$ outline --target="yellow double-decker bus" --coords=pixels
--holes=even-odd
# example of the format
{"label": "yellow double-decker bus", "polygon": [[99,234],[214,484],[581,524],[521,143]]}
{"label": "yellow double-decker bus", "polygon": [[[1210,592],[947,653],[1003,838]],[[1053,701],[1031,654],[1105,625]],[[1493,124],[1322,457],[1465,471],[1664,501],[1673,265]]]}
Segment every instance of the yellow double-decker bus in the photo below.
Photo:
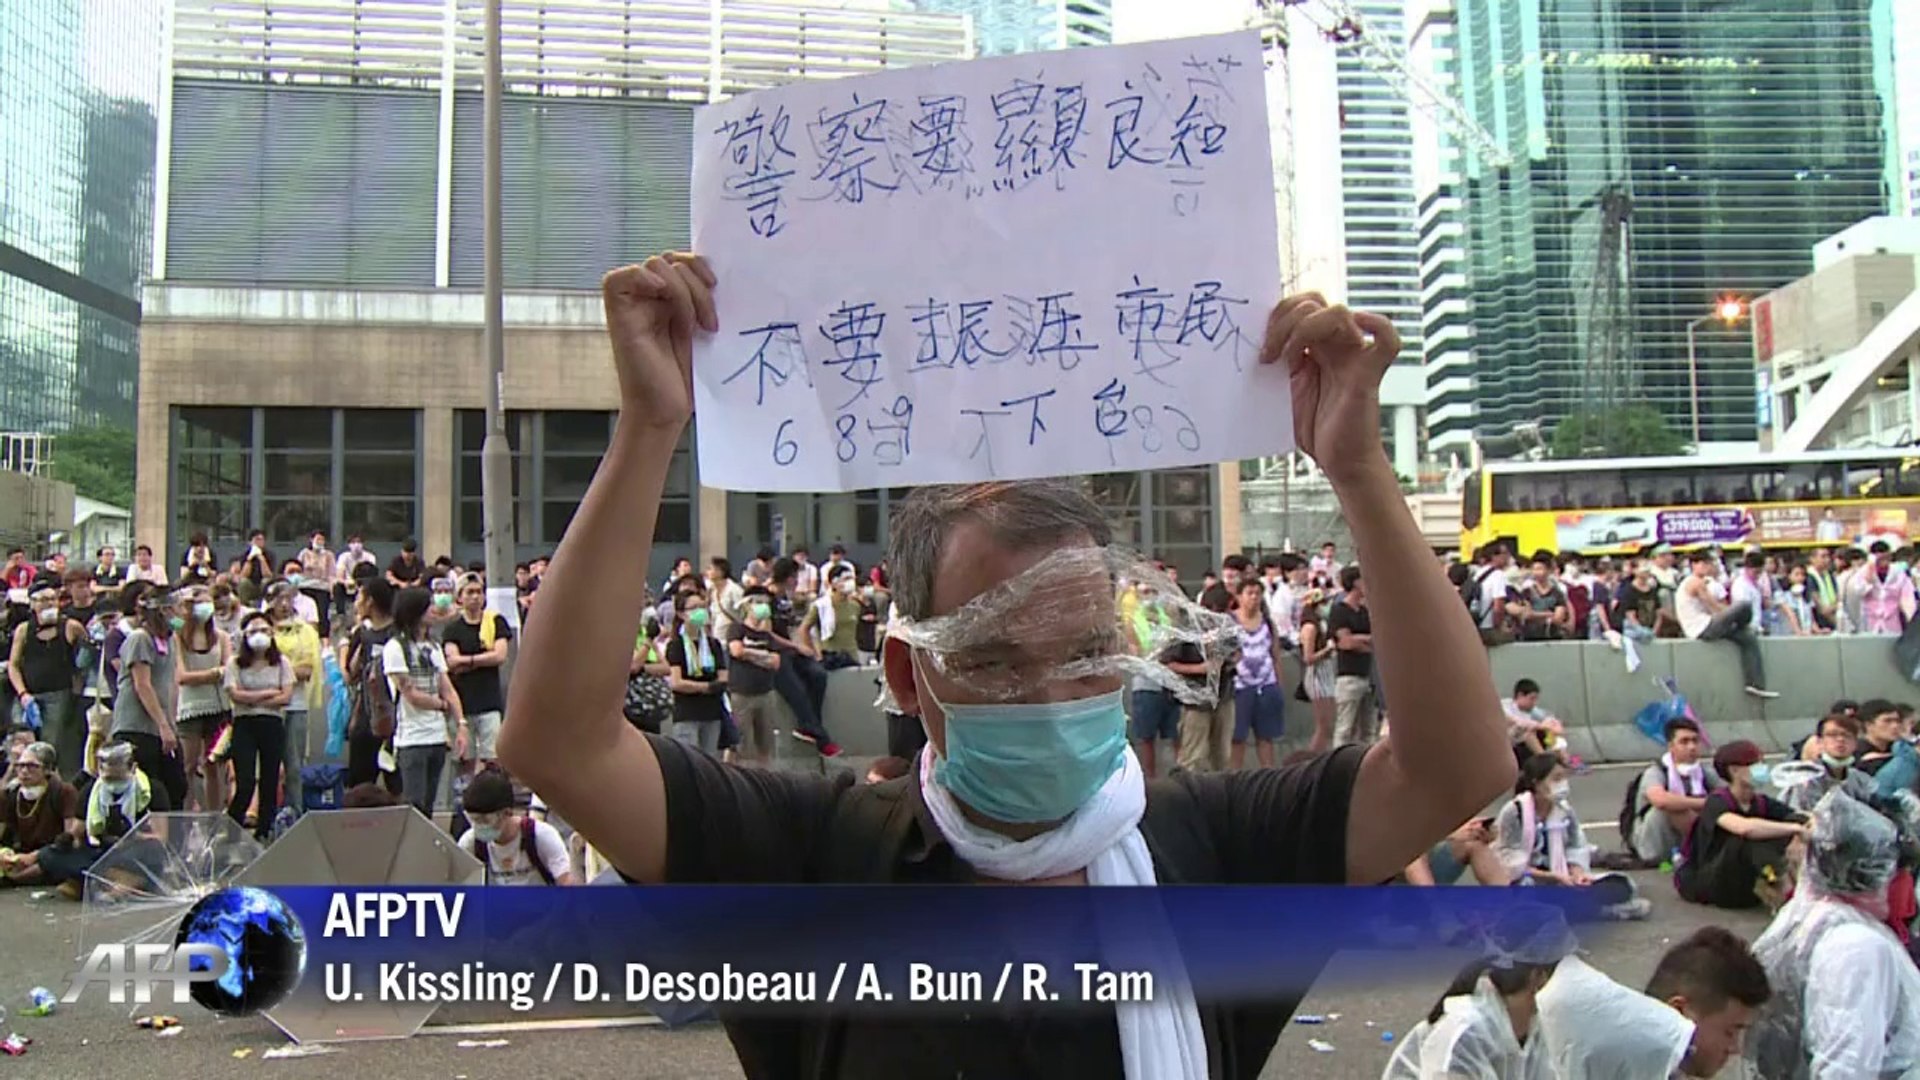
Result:
{"label": "yellow double-decker bus", "polygon": [[1898,548],[1920,533],[1920,447],[1888,450],[1815,451],[1794,455],[1754,454],[1748,456],[1629,458],[1528,462],[1488,462],[1468,479],[1462,495],[1462,552],[1465,557],[1493,541],[1505,541],[1522,557],[1541,550],[1592,555],[1630,553],[1657,541],[1684,548],[1712,544],[1788,548],[1869,544],[1882,538]]}

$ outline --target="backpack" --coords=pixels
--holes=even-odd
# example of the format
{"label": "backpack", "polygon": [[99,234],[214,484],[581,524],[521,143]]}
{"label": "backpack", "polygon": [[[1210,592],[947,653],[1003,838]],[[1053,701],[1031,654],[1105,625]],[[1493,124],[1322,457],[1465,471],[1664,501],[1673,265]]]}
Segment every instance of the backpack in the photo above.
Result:
{"label": "backpack", "polygon": [[359,641],[361,675],[357,681],[355,715],[357,720],[363,720],[373,736],[384,741],[392,736],[396,723],[395,708],[396,702],[384,668],[383,649],[373,647],[361,636]]}
{"label": "backpack", "polygon": [[[551,886],[555,884],[555,878],[539,856],[536,839],[536,821],[529,815],[522,815],[520,819],[520,849],[545,884]],[[475,843],[476,853],[484,868],[487,882],[491,883],[493,875],[490,853],[491,844],[476,838]]]}
{"label": "backpack", "polygon": [[317,764],[303,767],[301,771],[302,797],[302,811],[340,809],[344,798],[346,769],[338,764]]}
{"label": "backpack", "polygon": [[1646,857],[1634,848],[1633,838],[1640,816],[1638,801],[1644,770],[1636,771],[1626,789],[1625,796],[1617,820],[1622,848],[1630,854],[1642,859]]}
{"label": "backpack", "polygon": [[1488,612],[1484,602],[1483,584],[1492,575],[1500,572],[1498,568],[1489,566],[1476,575],[1471,576],[1461,585],[1461,596],[1476,623],[1484,623]]}

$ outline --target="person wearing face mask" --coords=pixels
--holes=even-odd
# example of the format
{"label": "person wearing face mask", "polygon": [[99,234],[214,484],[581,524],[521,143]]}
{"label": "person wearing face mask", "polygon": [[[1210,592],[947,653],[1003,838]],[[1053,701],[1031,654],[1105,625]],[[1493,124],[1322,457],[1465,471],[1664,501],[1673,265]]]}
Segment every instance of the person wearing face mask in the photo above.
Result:
{"label": "person wearing face mask", "polygon": [[335,617],[348,625],[352,624],[359,585],[355,572],[362,567],[367,567],[377,575],[379,559],[365,547],[359,534],[349,535],[347,547],[337,555],[331,583]]}
{"label": "person wearing face mask", "polygon": [[241,622],[247,612],[229,583],[216,581],[208,591],[215,608],[214,625],[231,639],[237,640],[241,631]]}
{"label": "person wearing face mask", "polygon": [[132,745],[116,741],[100,748],[97,764],[98,775],[84,799],[84,822],[72,843],[63,838],[41,852],[40,863],[48,883],[58,883],[60,896],[76,902],[84,897],[85,872],[120,839],[129,833],[151,805],[151,782],[135,765]]}
{"label": "person wearing face mask", "polygon": [[765,588],[756,586],[746,590],[742,597],[742,617],[727,628],[726,647],[730,661],[728,698],[743,740],[738,752],[741,760],[764,765],[770,760],[778,697],[775,691],[775,676],[783,660],[771,633],[772,606]]}
{"label": "person wearing face mask", "polygon": [[291,615],[317,627],[320,623],[319,605],[302,591],[308,583],[301,561],[297,557],[285,560],[280,576],[268,582],[262,593],[262,611],[272,600],[276,586],[288,586],[295,592],[289,602]]}
{"label": "person wearing face mask", "polygon": [[1861,633],[1891,636],[1898,635],[1906,622],[1911,620],[1920,608],[1912,580],[1905,568],[1896,564],[1891,546],[1882,539],[1871,544],[1868,560],[1849,577],[1845,590],[1847,609],[1858,616],[1853,623]]}
{"label": "person wearing face mask", "polygon": [[396,725],[392,742],[406,800],[425,816],[433,816],[450,747],[455,760],[467,754],[470,728],[448,675],[443,651],[428,639],[425,617],[432,601],[426,589],[403,588],[395,598],[393,613],[394,636],[382,647],[382,665],[395,699]]}
{"label": "person wearing face mask", "polygon": [[1841,790],[1826,795],[1815,809],[1799,888],[1753,946],[1776,994],[1748,1032],[1747,1055],[1758,1076],[1829,1080],[1920,1076],[1920,970],[1885,925],[1888,887],[1900,860],[1904,837],[1890,818]]}
{"label": "person wearing face mask", "polygon": [[828,581],[828,589],[812,602],[801,628],[802,640],[808,642],[820,665],[828,672],[857,665],[857,634],[861,611],[856,592],[857,580],[851,564],[842,566]]}
{"label": "person wearing face mask", "polygon": [[1817,736],[1818,753],[1815,760],[1823,767],[1822,773],[1806,783],[1795,785],[1786,792],[1786,802],[1791,809],[1805,814],[1832,789],[1844,788],[1857,799],[1870,799],[1875,787],[1872,777],[1865,771],[1856,768],[1862,730],[1861,721],[1852,715],[1836,714],[1821,719]]}
{"label": "person wearing face mask", "polygon": [[182,759],[188,778],[188,808],[223,813],[229,799],[226,768],[209,759],[209,753],[230,720],[230,706],[223,688],[226,667],[232,656],[233,641],[214,625],[214,605],[205,586],[181,590],[188,620],[178,636],[178,719]]}
{"label": "person wearing face mask", "polygon": [[1554,885],[1591,888],[1605,911],[1617,917],[1642,917],[1651,909],[1647,901],[1639,898],[1631,879],[1620,873],[1594,874],[1591,869],[1592,849],[1570,802],[1569,769],[1553,754],[1537,754],[1521,765],[1513,796],[1496,817],[1494,847],[1516,884]]}
{"label": "person wearing face mask", "polygon": [[1504,914],[1487,933],[1486,955],[1464,967],[1424,1019],[1402,1038],[1382,1075],[1382,1080],[1559,1080],[1548,1065],[1547,1040],[1538,1016],[1538,997],[1562,961],[1573,954],[1578,944],[1559,909],[1538,905],[1521,905]]}
{"label": "person wearing face mask", "polygon": [[457,580],[451,576],[432,578],[430,585],[431,603],[425,618],[429,638],[436,642],[442,641],[446,630],[459,616],[457,601]]}
{"label": "person wearing face mask", "polygon": [[727,692],[729,676],[727,652],[708,630],[709,612],[705,596],[697,592],[684,591],[677,596],[674,633],[665,653],[670,671],[668,682],[674,696],[673,737],[713,754],[718,754],[725,706],[721,695]]}
{"label": "person wearing face mask", "polygon": [[275,647],[291,666],[296,683],[285,710],[283,768],[286,802],[297,814],[304,811],[304,788],[302,774],[308,757],[309,718],[314,715],[324,716],[323,680],[318,677],[321,670],[322,640],[315,626],[297,613],[297,605],[304,603],[311,607],[312,601],[299,592],[296,583],[282,580],[269,587],[266,613],[271,621]]}
{"label": "person wearing face mask", "polygon": [[271,619],[258,612],[244,620],[241,637],[226,670],[225,688],[233,707],[232,759],[236,784],[227,808],[230,819],[246,826],[248,805],[258,796],[253,832],[264,842],[269,841],[278,803],[286,751],[285,713],[295,694],[296,678],[291,664],[276,647]]}
{"label": "person wearing face mask", "polygon": [[1773,602],[1779,632],[1785,636],[1811,636],[1829,633],[1817,619],[1813,592],[1809,586],[1808,570],[1804,565],[1794,564],[1787,572],[1784,587],[1775,590]]}
{"label": "person wearing face mask", "polygon": [[577,884],[566,842],[552,825],[516,810],[512,781],[497,770],[487,769],[474,776],[462,797],[462,808],[471,827],[458,838],[457,845],[480,861],[486,870],[485,884],[501,886],[569,886]]}
{"label": "person wearing face mask", "polygon": [[40,864],[42,853],[62,837],[77,838],[83,831],[79,816],[79,794],[62,779],[56,767],[57,751],[50,743],[36,742],[26,747],[14,768],[20,785],[0,796],[0,878],[13,885],[47,884],[49,876]]}
{"label": "person wearing face mask", "polygon": [[7,674],[15,695],[13,721],[25,723],[30,706],[37,706],[38,726],[42,736],[58,748],[61,771],[77,773],[82,769],[86,735],[85,721],[76,707],[73,690],[76,657],[88,638],[83,624],[63,616],[57,587],[37,587],[29,596],[32,619],[14,627]]}
{"label": "person wearing face mask", "polygon": [[1760,748],[1748,740],[1737,740],[1720,747],[1713,759],[1713,769],[1727,785],[1710,793],[1685,840],[1673,878],[1677,893],[1689,902],[1731,909],[1750,909],[1778,898],[1785,886],[1790,841],[1807,833],[1802,816],[1758,790],[1771,779]]}
{"label": "person wearing face mask", "polygon": [[[999,481],[916,488],[894,506],[888,555],[899,619],[883,646],[883,668],[901,712],[919,717],[929,742],[906,781],[862,786],[848,776],[738,770],[672,740],[641,734],[619,717],[619,689],[646,583],[604,567],[650,565],[652,532],[673,454],[691,416],[684,343],[721,329],[711,301],[717,279],[698,257],[665,256],[609,274],[603,289],[622,410],[606,454],[542,587],[543,603],[568,612],[572,634],[528,637],[516,669],[500,756],[631,881],[969,883],[1072,887],[1158,883],[1376,884],[1389,878],[1510,785],[1514,774],[1486,656],[1402,498],[1382,441],[1377,389],[1400,345],[1390,321],[1301,295],[1273,309],[1261,359],[1293,377],[1294,429],[1337,493],[1366,565],[1393,722],[1386,738],[1277,768],[1148,779],[1126,744],[1124,630],[1115,595],[1117,562],[1136,563],[1115,548],[1111,521],[1078,480]],[[895,1024],[836,1009],[772,1022],[730,1015],[727,1034],[754,1077],[784,1061],[798,1077],[934,1074],[1195,1080],[1264,1062],[1299,999],[1283,991],[1262,1002],[1200,1001],[1174,991],[1091,1018],[1026,1008]]]}

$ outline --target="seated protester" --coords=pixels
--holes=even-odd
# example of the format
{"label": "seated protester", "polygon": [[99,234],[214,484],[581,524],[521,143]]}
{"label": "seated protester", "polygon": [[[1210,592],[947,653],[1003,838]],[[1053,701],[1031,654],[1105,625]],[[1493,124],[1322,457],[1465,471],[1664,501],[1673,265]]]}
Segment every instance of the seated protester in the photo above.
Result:
{"label": "seated protester", "polygon": [[1476,819],[1465,824],[1408,866],[1402,876],[1407,884],[1417,886],[1455,885],[1465,871],[1471,869],[1475,881],[1480,885],[1503,886],[1510,884],[1510,876],[1492,846],[1491,822],[1485,819]]}
{"label": "seated protester", "polygon": [[1557,566],[1553,554],[1541,550],[1532,560],[1529,579],[1508,594],[1506,609],[1518,631],[1518,637],[1524,641],[1562,640],[1570,636],[1572,624],[1572,609],[1564,589],[1554,575]]}
{"label": "seated protester", "polygon": [[81,832],[78,791],[61,779],[57,770],[58,752],[50,742],[35,742],[27,747],[13,766],[20,785],[0,797],[0,883],[16,885],[42,884],[49,882],[44,868],[39,865],[42,852],[64,835],[75,839]]}
{"label": "seated protester", "polygon": [[384,786],[373,782],[365,782],[346,789],[342,797],[341,805],[343,809],[368,809],[393,807],[402,805],[401,800]]}
{"label": "seated protester", "polygon": [[31,729],[23,725],[16,725],[8,730],[3,747],[4,751],[4,770],[0,770],[0,792],[10,792],[19,786],[20,781],[14,767],[27,747],[39,741]]}
{"label": "seated protester", "polygon": [[[569,635],[528,635],[514,674],[500,757],[634,882],[999,883],[1011,887],[1195,884],[1381,884],[1441,837],[1509,785],[1514,771],[1486,656],[1404,502],[1382,443],[1377,387],[1401,346],[1391,321],[1305,296],[1283,300],[1269,320],[1263,359],[1292,373],[1299,448],[1321,465],[1353,528],[1366,537],[1368,594],[1382,611],[1375,643],[1395,711],[1390,734],[1368,746],[1345,746],[1295,767],[1148,778],[1125,742],[1123,630],[1115,598],[1111,522],[1077,479],[1027,480],[916,487],[894,507],[888,556],[901,623],[883,644],[885,674],[904,713],[920,715],[930,740],[906,783],[862,785],[845,769],[822,774],[731,768],[676,741],[638,733],[619,717],[620,680],[645,582],[607,568],[649,565],[654,519],[690,414],[685,343],[717,331],[712,270],[698,257],[672,254],[609,273],[603,290],[622,417],[540,592],[570,619]],[[1303,991],[1277,988],[1262,1001],[1197,1000],[1176,993],[1093,1017],[1025,1006],[907,1025],[841,1007],[771,1018],[726,1011],[727,1035],[750,1075],[898,1075],[1216,1077],[1267,1059]],[[1023,620],[1040,588],[1060,600]]]}
{"label": "seated protester", "polygon": [[1820,723],[1818,763],[1824,768],[1823,774],[1808,782],[1794,786],[1786,791],[1785,799],[1790,809],[1806,813],[1828,792],[1836,788],[1844,788],[1856,798],[1864,800],[1871,797],[1875,788],[1872,777],[1865,772],[1854,768],[1860,733],[1860,721],[1841,713],[1824,718]]}
{"label": "seated protester", "polygon": [[1668,751],[1641,773],[1637,781],[1631,832],[1625,837],[1631,853],[1643,863],[1659,864],[1669,860],[1687,838],[1699,813],[1705,808],[1707,794],[1726,785],[1716,773],[1708,771],[1699,759],[1701,733],[1697,722],[1683,717],[1669,721],[1664,729]]}
{"label": "seated protester", "polygon": [[1896,705],[1883,699],[1874,699],[1863,703],[1859,710],[1862,721],[1862,745],[1857,752],[1856,769],[1869,775],[1875,775],[1892,760],[1895,746],[1906,738],[1906,724]]}
{"label": "seated protester", "polygon": [[1644,993],[1636,992],[1572,956],[1562,961],[1538,998],[1539,1020],[1555,1080],[1623,1080],[1675,1077],[1710,1078],[1719,1074],[1730,1059],[1739,1055],[1753,1015],[1772,997],[1766,974],[1743,940],[1723,928],[1708,926],[1675,945],[1661,959]]}
{"label": "seated protester", "polygon": [[576,884],[566,843],[555,826],[516,811],[512,781],[501,771],[489,769],[476,774],[463,795],[462,806],[471,828],[458,839],[458,846],[481,861],[486,869],[486,884],[516,886]]}
{"label": "seated protester", "polygon": [[1747,1054],[1757,1075],[1765,1077],[1864,1078],[1914,1076],[1920,1069],[1920,970],[1882,922],[1901,844],[1897,827],[1885,816],[1842,791],[1833,791],[1816,805],[1799,889],[1753,946],[1776,994],[1749,1032]]}
{"label": "seated protester", "polygon": [[149,809],[152,794],[149,780],[136,766],[133,746],[124,742],[111,742],[98,749],[97,757],[98,776],[85,797],[85,822],[76,842],[59,844],[41,853],[41,864],[49,883],[60,882],[60,895],[72,900],[82,899],[85,873],[103,853],[128,834]]}
{"label": "seated protester", "polygon": [[1757,790],[1770,776],[1758,745],[1741,739],[1719,748],[1712,765],[1726,786],[1710,793],[1682,847],[1682,857],[1674,872],[1674,882],[1679,895],[1690,902],[1731,909],[1750,909],[1776,896],[1784,884],[1788,841],[1807,832],[1798,814]]}
{"label": "seated protester", "polygon": [[1402,1039],[1382,1076],[1382,1080],[1547,1080],[1557,1075],[1548,1067],[1547,1043],[1537,1019],[1537,996],[1553,977],[1558,964],[1575,952],[1578,944],[1559,909],[1544,905],[1523,905],[1503,915],[1488,934],[1487,955],[1464,968],[1422,1022]]}
{"label": "seated protester", "polygon": [[1860,712],[1860,704],[1850,699],[1839,699],[1834,702],[1816,723],[1815,731],[1805,738],[1793,744],[1790,753],[1792,759],[1810,762],[1818,762],[1821,751],[1821,742],[1820,731],[1826,715],[1846,715],[1858,720]]}
{"label": "seated protester", "polygon": [[1595,876],[1591,869],[1592,850],[1569,801],[1569,773],[1564,763],[1549,753],[1534,756],[1521,766],[1513,797],[1497,815],[1495,848],[1513,883],[1590,887],[1609,916],[1643,918],[1650,908],[1626,875],[1609,871]]}
{"label": "seated protester", "polygon": [[1534,754],[1551,753],[1565,760],[1568,756],[1563,739],[1564,727],[1561,721],[1539,706],[1541,690],[1537,682],[1527,677],[1516,681],[1512,697],[1503,701],[1503,708],[1509,724],[1517,762],[1523,762]]}

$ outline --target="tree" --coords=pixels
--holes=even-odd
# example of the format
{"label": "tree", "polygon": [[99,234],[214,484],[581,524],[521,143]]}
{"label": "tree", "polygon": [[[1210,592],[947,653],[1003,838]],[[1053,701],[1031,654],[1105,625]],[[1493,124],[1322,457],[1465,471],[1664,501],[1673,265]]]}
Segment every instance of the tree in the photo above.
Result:
{"label": "tree", "polygon": [[1555,425],[1549,442],[1553,458],[1662,456],[1681,454],[1687,446],[1686,438],[1668,424],[1659,411],[1645,404],[1632,404],[1604,413],[1581,409]]}
{"label": "tree", "polygon": [[91,429],[73,429],[55,436],[49,472],[51,478],[72,484],[79,495],[124,508],[132,508],[135,487],[136,440],[133,430],[113,427],[99,427]]}

